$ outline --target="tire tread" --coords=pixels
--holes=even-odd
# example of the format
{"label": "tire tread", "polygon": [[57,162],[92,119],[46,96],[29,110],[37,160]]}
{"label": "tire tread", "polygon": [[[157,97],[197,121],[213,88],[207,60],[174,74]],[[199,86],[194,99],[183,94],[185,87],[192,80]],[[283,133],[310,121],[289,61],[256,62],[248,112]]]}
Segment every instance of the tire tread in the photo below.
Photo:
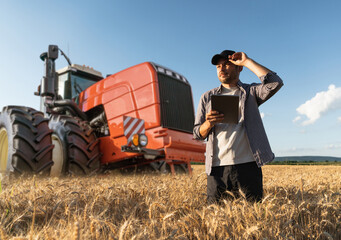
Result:
{"label": "tire tread", "polygon": [[13,146],[13,150],[10,155],[12,167],[16,173],[30,173],[39,174],[49,170],[53,163],[52,158],[52,151],[53,147],[51,139],[51,132],[48,127],[47,123],[48,119],[44,118],[44,114],[32,108],[20,106],[7,106],[3,108],[2,115],[3,120],[2,124],[7,126],[6,129],[11,132],[9,140]]}
{"label": "tire tread", "polygon": [[65,142],[63,143],[66,147],[66,152],[65,156],[66,160],[65,174],[84,175],[91,175],[100,171],[100,159],[101,155],[99,147],[99,141],[96,136],[94,131],[90,126],[88,122],[78,119],[80,118],[63,115],[52,115],[50,119],[49,125],[55,134],[59,134],[60,139]]}

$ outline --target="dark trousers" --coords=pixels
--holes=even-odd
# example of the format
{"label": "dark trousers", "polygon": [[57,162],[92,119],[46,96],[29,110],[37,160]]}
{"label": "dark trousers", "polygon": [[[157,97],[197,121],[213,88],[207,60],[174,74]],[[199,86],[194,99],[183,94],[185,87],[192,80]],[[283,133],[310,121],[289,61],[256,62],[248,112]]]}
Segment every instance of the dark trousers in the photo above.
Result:
{"label": "dark trousers", "polygon": [[[244,195],[248,201],[260,201],[263,196],[263,191],[262,170],[257,166],[256,162],[251,162],[249,163],[239,164],[235,165],[212,167],[211,174],[207,178],[207,202],[210,204],[215,203],[224,198],[229,199],[238,198]],[[238,191],[241,190],[242,194]]]}

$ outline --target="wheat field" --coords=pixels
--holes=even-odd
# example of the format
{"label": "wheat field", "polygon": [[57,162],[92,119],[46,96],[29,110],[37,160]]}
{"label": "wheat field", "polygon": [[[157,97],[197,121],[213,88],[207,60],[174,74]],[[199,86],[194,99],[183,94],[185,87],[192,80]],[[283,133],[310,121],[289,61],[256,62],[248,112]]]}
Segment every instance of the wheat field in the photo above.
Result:
{"label": "wheat field", "polygon": [[203,166],[194,166],[193,176],[177,175],[145,174],[141,173],[124,175],[115,170],[104,175],[85,178],[42,178],[38,177],[2,179],[0,198],[0,239],[7,239],[329,239],[341,239],[341,166],[263,166],[264,184],[264,200],[260,203],[250,203],[243,199],[225,200],[220,204],[206,205],[206,177]]}

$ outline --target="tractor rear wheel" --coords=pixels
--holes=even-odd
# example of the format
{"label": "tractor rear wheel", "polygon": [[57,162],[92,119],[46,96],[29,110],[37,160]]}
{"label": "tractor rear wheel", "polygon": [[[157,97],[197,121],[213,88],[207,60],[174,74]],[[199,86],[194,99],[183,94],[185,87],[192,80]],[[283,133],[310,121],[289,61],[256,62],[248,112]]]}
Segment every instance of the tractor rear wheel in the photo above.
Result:
{"label": "tractor rear wheel", "polygon": [[78,119],[80,118],[63,115],[52,115],[49,122],[49,126],[52,131],[52,140],[55,147],[53,154],[53,160],[55,165],[51,170],[51,175],[56,176],[63,174],[70,175],[91,175],[100,172],[100,158],[101,156],[99,146],[99,142],[93,130],[90,126],[88,122]]}
{"label": "tractor rear wheel", "polygon": [[32,173],[37,174],[44,173],[48,174],[50,169],[53,164],[52,157],[52,152],[53,146],[51,140],[51,132],[48,127],[48,119],[44,118],[44,114],[29,107],[15,106],[6,106],[0,114],[0,172],[13,172],[18,174],[27,173]]}

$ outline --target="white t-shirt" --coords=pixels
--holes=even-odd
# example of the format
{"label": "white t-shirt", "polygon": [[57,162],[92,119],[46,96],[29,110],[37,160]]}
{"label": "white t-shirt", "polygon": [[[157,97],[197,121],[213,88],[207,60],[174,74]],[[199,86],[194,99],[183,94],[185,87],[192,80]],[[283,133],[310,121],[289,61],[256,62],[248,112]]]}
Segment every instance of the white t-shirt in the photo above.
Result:
{"label": "white t-shirt", "polygon": [[[247,137],[244,125],[244,118],[241,113],[241,107],[239,103],[239,119],[238,124],[233,124],[221,123],[215,124],[215,137],[213,141],[214,145],[213,154],[213,161],[212,166],[218,166],[233,165],[255,161],[253,157]],[[226,88],[222,86],[222,91],[220,95],[229,95],[240,96],[241,91],[238,87]]]}

